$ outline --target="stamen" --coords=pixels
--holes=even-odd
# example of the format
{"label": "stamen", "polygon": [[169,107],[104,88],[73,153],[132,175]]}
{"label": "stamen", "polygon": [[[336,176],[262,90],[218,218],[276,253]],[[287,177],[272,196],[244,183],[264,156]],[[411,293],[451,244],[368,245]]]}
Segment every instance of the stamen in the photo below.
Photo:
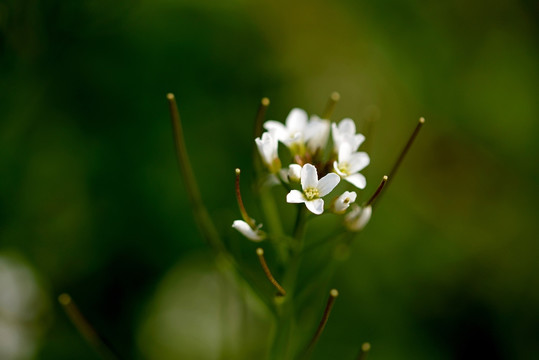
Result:
{"label": "stamen", "polygon": [[240,186],[240,175],[241,171],[238,167],[235,170],[236,175],[235,188],[236,192],[236,196],[238,204],[243,220],[254,230],[256,229],[256,225],[252,218],[248,216],[247,212],[244,206],[241,195]]}
{"label": "stamen", "polygon": [[69,318],[86,341],[105,359],[119,359],[119,357],[106,340],[96,332],[96,331],[82,314],[70,296],[69,294],[63,293],[58,298],[59,303],[61,304]]}
{"label": "stamen", "polygon": [[343,174],[347,176],[351,175],[350,174],[349,168],[349,164],[345,162],[342,162],[338,163],[338,170]]}
{"label": "stamen", "polygon": [[328,121],[331,117],[337,103],[340,99],[340,95],[338,92],[334,92],[331,94],[325,109],[322,115],[322,119],[327,119]]}
{"label": "stamen", "polygon": [[320,194],[318,189],[314,187],[309,187],[311,188],[307,188],[304,192],[305,196],[308,200],[312,200],[319,197],[319,193]]}
{"label": "stamen", "polygon": [[372,205],[375,200],[381,192],[388,180],[388,176],[386,175],[384,175],[381,182],[378,187],[374,193],[366,203],[364,207]]}
{"label": "stamen", "polygon": [[309,357],[315,346],[321,334],[324,329],[327,322],[333,306],[335,300],[339,294],[336,289],[330,290],[330,295],[327,302],[322,318],[318,327],[304,354],[305,359]]}
{"label": "stamen", "polygon": [[371,347],[370,343],[366,342],[362,344],[357,360],[365,360],[367,357],[369,350],[370,352]]}
{"label": "stamen", "polygon": [[177,159],[181,174],[184,180],[189,200],[193,209],[194,217],[201,232],[206,241],[216,249],[223,250],[223,246],[219,236],[203,202],[190,162],[185,144],[180,116],[174,94],[168,93],[166,97],[169,103],[169,107],[173,131]]}
{"label": "stamen", "polygon": [[278,291],[281,296],[285,296],[286,292],[282,286],[276,281],[271,272],[265,260],[264,254],[264,250],[262,248],[258,248],[257,247],[256,252],[259,258],[259,260],[264,271],[266,276],[271,283]]}

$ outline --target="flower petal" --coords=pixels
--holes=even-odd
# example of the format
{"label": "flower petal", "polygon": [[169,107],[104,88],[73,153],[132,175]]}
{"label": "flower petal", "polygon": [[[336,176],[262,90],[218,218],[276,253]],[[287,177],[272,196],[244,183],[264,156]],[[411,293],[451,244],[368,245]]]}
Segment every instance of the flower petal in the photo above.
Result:
{"label": "flower petal", "polygon": [[338,162],[336,161],[335,160],[333,164],[334,170],[339,176],[343,177],[347,176],[347,174],[342,172],[339,168],[338,166]]}
{"label": "flower petal", "polygon": [[281,167],[281,163],[278,157],[278,140],[272,133],[268,132],[264,132],[260,138],[256,138],[255,141],[258,149],[263,161],[270,171],[270,172],[274,173],[279,171]]}
{"label": "flower petal", "polygon": [[311,152],[314,152],[318,149],[324,149],[327,143],[329,135],[330,129],[330,123],[328,120],[324,120],[314,115],[313,115],[307,125],[305,132],[305,140]]}
{"label": "flower petal", "polygon": [[318,188],[319,192],[319,196],[322,197],[326,195],[332,191],[337,185],[340,181],[340,176],[334,173],[329,173],[321,179],[319,180],[317,188]]}
{"label": "flower petal", "polygon": [[257,241],[257,242],[262,240],[265,238],[265,234],[263,232],[259,231],[260,226],[255,230],[252,229],[245,221],[241,220],[235,220],[232,225],[233,229],[234,228],[244,235],[244,236],[253,241]]}
{"label": "flower petal", "polygon": [[361,144],[366,138],[361,134],[356,134],[356,129],[354,121],[351,119],[347,118],[342,120],[338,125],[332,123],[332,131],[334,143],[334,151],[338,152],[341,145],[347,142],[350,146],[352,151],[356,151]]}
{"label": "flower petal", "polygon": [[303,167],[301,171],[301,182],[302,188],[304,191],[309,188],[313,187],[316,188],[318,184],[318,177],[316,168],[311,164],[307,163]]}
{"label": "flower petal", "polygon": [[315,200],[306,201],[305,204],[308,210],[317,215],[319,215],[323,213],[324,207],[324,200],[322,199],[313,199]]}
{"label": "flower petal", "polygon": [[366,167],[370,163],[370,159],[367,153],[363,152],[358,152],[352,154],[349,161],[349,172],[352,174],[356,173],[360,171]]}
{"label": "flower petal", "polygon": [[339,131],[342,135],[347,134],[354,135],[356,131],[356,128],[355,123],[352,119],[348,118],[344,118],[339,122],[338,127]]}
{"label": "flower petal", "polygon": [[286,130],[286,126],[280,122],[273,120],[267,120],[269,121],[264,122],[263,127],[267,130],[271,132],[272,131],[281,131]]}
{"label": "flower petal", "polygon": [[306,202],[306,200],[302,192],[301,192],[297,190],[292,190],[287,194],[286,201],[289,203],[302,203]]}
{"label": "flower petal", "polygon": [[357,173],[346,177],[343,179],[349,182],[355,186],[360,189],[364,189],[366,186],[366,178],[361,174]]}
{"label": "flower petal", "polygon": [[352,147],[350,143],[344,142],[339,146],[338,157],[339,162],[344,162],[348,163],[350,161],[352,154]]}
{"label": "flower petal", "polygon": [[353,149],[355,152],[364,141],[365,140],[365,136],[361,134],[357,134],[353,136]]}
{"label": "flower petal", "polygon": [[286,122],[286,127],[290,135],[294,136],[298,133],[303,133],[307,125],[308,120],[308,116],[306,112],[302,109],[298,108],[293,108],[287,117]]}
{"label": "flower petal", "polygon": [[277,140],[282,141],[288,138],[290,136],[288,135],[288,131],[285,126],[285,125],[277,121],[271,120],[269,120],[264,123],[264,128],[272,134]]}
{"label": "flower petal", "polygon": [[261,138],[256,138],[255,141],[258,148],[260,154],[262,158],[267,165],[271,164],[274,158],[277,157],[277,152],[278,144],[276,139],[271,133],[266,132],[262,134]]}

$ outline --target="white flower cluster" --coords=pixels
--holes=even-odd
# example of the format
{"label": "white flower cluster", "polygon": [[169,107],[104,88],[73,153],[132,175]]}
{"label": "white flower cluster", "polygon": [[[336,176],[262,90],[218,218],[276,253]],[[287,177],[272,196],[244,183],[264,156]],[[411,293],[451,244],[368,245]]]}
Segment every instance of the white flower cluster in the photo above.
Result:
{"label": "white flower cluster", "polygon": [[[324,197],[332,192],[342,179],[359,189],[366,188],[366,179],[360,172],[371,162],[367,153],[357,150],[366,138],[362,134],[357,134],[354,120],[347,118],[341,120],[338,124],[314,115],[310,117],[303,109],[293,108],[287,117],[285,124],[272,120],[266,121],[263,126],[266,131],[255,141],[263,163],[275,179],[297,189],[291,189],[286,198],[287,203],[304,203],[308,210],[317,216],[328,210],[338,214],[344,214],[357,197],[356,191],[347,191],[333,199],[330,206],[325,209]],[[369,220],[366,215],[371,213],[357,206],[346,215],[345,219],[346,227],[352,231],[360,231]],[[258,227],[253,228],[243,221],[235,220],[233,227],[252,240],[259,241],[263,239]],[[279,157],[279,143],[285,144],[291,154],[289,164],[284,166]],[[332,145],[330,145],[330,133]],[[363,216],[357,216],[361,212]]]}

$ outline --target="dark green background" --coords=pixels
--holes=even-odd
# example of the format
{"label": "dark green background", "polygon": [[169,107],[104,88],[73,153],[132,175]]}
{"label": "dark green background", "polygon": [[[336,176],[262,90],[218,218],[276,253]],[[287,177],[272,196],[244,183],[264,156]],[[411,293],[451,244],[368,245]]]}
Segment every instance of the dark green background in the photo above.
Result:
{"label": "dark green background", "polygon": [[[294,105],[320,115],[331,90],[342,93],[334,118],[352,117],[361,126],[370,116],[377,119],[368,143],[372,162],[367,171],[368,194],[393,162],[420,115],[427,117],[426,125],[367,228],[356,241],[350,259],[342,264],[332,284],[342,293],[315,354],[316,359],[352,359],[362,341],[373,343],[372,359],[539,359],[539,271],[537,231],[539,82],[538,9],[536,2],[514,1],[313,1],[58,1],[0,1],[0,252],[16,253],[26,259],[38,273],[52,303],[59,292],[69,291],[86,314],[127,358],[171,359],[164,346],[143,336],[147,314],[159,310],[154,301],[162,280],[177,266],[205,248],[196,229],[175,162],[165,93],[175,92],[184,122],[187,145],[203,195],[222,233],[236,237],[228,226],[238,217],[233,190],[233,168],[250,169],[253,119],[261,96],[272,99],[267,118],[283,120]],[[56,305],[51,306],[37,359],[96,359]]]}

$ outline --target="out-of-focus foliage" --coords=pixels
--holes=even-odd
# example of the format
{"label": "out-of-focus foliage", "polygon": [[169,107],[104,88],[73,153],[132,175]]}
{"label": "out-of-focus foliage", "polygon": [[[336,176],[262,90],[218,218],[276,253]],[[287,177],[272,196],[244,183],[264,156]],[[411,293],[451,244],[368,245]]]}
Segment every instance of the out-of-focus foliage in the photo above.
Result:
{"label": "out-of-focus foliage", "polygon": [[[535,3],[504,0],[495,2],[301,1],[57,1],[8,0],[0,3],[0,249],[23,257],[38,273],[50,302],[62,291],[69,291],[89,319],[128,359],[146,356],[160,360],[176,354],[165,341],[176,337],[168,332],[163,339],[148,331],[170,306],[171,296],[186,297],[180,304],[205,306],[189,296],[212,296],[212,312],[219,303],[218,277],[212,268],[184,267],[196,250],[205,249],[196,229],[176,166],[165,98],[166,92],[175,91],[185,125],[186,141],[203,195],[223,234],[229,236],[234,247],[245,241],[229,227],[238,216],[233,193],[234,168],[250,169],[253,119],[260,98],[267,95],[272,101],[267,117],[282,120],[294,105],[320,114],[330,92],[337,89],[342,97],[333,118],[353,117],[361,128],[367,119],[376,119],[367,143],[372,162],[367,171],[369,193],[388,169],[420,115],[428,122],[371,220],[330,284],[342,293],[313,357],[352,359],[363,340],[373,343],[372,359],[464,359],[468,358],[527,359],[539,357],[539,273],[537,229],[539,87],[538,9]],[[39,359],[96,359],[57,306],[41,342],[36,343]],[[212,348],[237,350],[238,324],[230,324],[231,333],[213,338],[225,342]],[[210,283],[197,291],[179,293],[188,283],[188,268],[197,279],[207,272]],[[310,311],[311,323],[319,318],[325,295],[320,293],[320,308]],[[257,317],[255,333],[266,334],[270,327]],[[225,299],[238,301],[233,284]],[[246,203],[253,209],[255,199],[245,192]],[[187,330],[174,323],[178,338]],[[214,326],[227,329],[221,317]]]}

